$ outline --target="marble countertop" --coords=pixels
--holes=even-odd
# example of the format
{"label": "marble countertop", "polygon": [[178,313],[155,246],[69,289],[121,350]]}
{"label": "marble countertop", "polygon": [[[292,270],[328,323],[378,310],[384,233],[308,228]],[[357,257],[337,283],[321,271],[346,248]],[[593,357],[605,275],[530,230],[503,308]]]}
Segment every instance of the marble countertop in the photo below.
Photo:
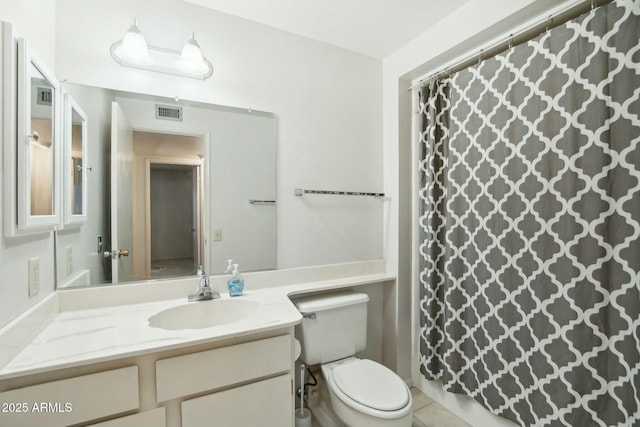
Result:
{"label": "marble countertop", "polygon": [[[391,276],[379,274],[334,280],[245,291],[244,295],[238,298],[254,302],[256,309],[239,321],[198,329],[167,330],[149,325],[149,318],[162,311],[186,304],[202,304],[203,302],[187,302],[186,296],[150,302],[139,302],[68,310],[60,309],[45,325],[39,333],[22,348],[4,366],[0,366],[0,380],[59,369],[184,347],[289,327],[301,322],[302,317],[290,300],[290,295],[336,289],[389,280]],[[228,294],[222,294],[222,299],[229,299]]]}
{"label": "marble countertop", "polygon": [[[33,374],[53,369],[57,369],[109,360],[204,343],[292,326],[300,322],[302,317],[287,297],[280,292],[259,291],[248,291],[242,296],[237,298],[257,303],[252,313],[235,322],[197,329],[168,330],[151,326],[148,319],[161,311],[187,304],[212,304],[212,309],[219,300],[188,303],[187,298],[61,312],[14,358],[0,370],[0,380],[19,375]],[[229,299],[228,294],[223,294],[221,299]]]}

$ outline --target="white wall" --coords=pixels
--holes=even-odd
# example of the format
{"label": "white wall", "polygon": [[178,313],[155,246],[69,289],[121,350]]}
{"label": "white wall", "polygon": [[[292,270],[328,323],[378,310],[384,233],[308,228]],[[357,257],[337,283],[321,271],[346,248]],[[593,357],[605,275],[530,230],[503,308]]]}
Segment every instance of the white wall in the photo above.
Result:
{"label": "white wall", "polygon": [[425,381],[418,371],[417,348],[417,320],[415,316],[417,297],[411,293],[417,289],[417,269],[412,262],[416,259],[415,248],[410,249],[417,238],[414,200],[417,194],[413,191],[417,162],[413,157],[415,143],[412,130],[415,109],[412,104],[412,92],[406,89],[416,80],[441,69],[446,65],[489,44],[494,40],[505,37],[530,23],[548,15],[555,7],[578,2],[574,0],[469,0],[450,15],[383,60],[383,141],[384,191],[392,197],[393,202],[385,213],[384,254],[386,271],[397,273],[396,301],[398,313],[413,313],[413,320],[408,316],[400,317],[396,326],[398,337],[398,352],[397,369],[402,376],[413,378],[413,382],[429,395],[474,425],[482,426],[487,425],[497,426],[511,425],[493,416],[473,401],[446,393],[434,382]]}
{"label": "white wall", "polygon": [[[382,186],[381,128],[381,62],[304,38],[176,0],[82,0],[57,0],[56,75],[72,82],[233,106],[274,112],[278,119],[278,157],[277,196],[278,264],[279,268],[373,259],[382,257],[382,226],[383,210],[388,203],[380,200],[327,196],[293,197],[294,188],[330,190],[380,191]],[[149,44],[178,49],[192,31],[214,66],[214,76],[205,82],[120,67],[109,55],[110,45],[121,37],[136,17]],[[250,178],[250,171],[240,171]]]}
{"label": "white wall", "polygon": [[[40,235],[31,237],[9,238],[0,237],[0,327],[54,290],[53,232]],[[18,2],[10,0],[0,0],[0,21],[7,21],[13,24],[15,34],[28,40],[33,48],[43,60],[52,68],[54,67],[55,51],[54,39],[55,35],[55,1],[45,0],[25,0]],[[27,274],[27,259],[37,257],[40,261],[40,293],[30,298],[28,295]],[[3,177],[0,173],[0,200],[4,200],[3,187]],[[0,208],[0,225],[3,220],[3,212]],[[0,127],[0,136],[3,128],[6,124],[2,123]],[[39,14],[33,14],[33,10],[38,10]],[[3,145],[12,141],[2,141]],[[0,169],[4,168],[0,161]],[[0,99],[4,99],[1,92]],[[0,149],[0,156],[4,155]]]}

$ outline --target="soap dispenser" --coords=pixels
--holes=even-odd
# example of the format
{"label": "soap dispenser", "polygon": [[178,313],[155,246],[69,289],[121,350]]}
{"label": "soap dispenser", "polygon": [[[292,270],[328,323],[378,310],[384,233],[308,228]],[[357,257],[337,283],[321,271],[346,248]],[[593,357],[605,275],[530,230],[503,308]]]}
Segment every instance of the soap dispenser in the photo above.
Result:
{"label": "soap dispenser", "polygon": [[233,261],[232,259],[228,259],[227,262],[227,266],[225,272],[225,274],[231,274],[233,270]]}
{"label": "soap dispenser", "polygon": [[229,295],[233,297],[236,296],[241,296],[243,293],[244,283],[244,279],[240,275],[238,268],[240,264],[233,264],[233,268],[232,275],[231,279],[229,279],[228,284],[228,289]]}

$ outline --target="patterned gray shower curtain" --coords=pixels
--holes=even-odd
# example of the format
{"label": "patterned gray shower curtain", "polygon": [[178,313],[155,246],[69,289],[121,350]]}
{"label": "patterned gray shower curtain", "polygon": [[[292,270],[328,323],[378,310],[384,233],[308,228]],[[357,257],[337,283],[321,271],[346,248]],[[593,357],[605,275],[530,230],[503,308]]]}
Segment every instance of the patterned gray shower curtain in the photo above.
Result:
{"label": "patterned gray shower curtain", "polygon": [[492,58],[424,87],[419,98],[422,116],[420,212],[420,368],[425,378],[441,381],[447,390],[473,397],[490,410],[523,426],[640,426],[640,0],[615,0]]}

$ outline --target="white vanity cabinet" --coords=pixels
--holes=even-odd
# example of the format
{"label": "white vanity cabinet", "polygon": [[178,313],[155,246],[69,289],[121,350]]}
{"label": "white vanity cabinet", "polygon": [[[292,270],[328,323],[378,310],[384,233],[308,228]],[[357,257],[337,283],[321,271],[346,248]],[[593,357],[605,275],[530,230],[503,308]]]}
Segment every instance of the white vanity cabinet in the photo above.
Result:
{"label": "white vanity cabinet", "polygon": [[[222,340],[124,357],[77,367],[0,380],[0,404],[7,404],[7,411],[0,412],[0,426],[63,426],[74,425],[104,427],[189,427],[193,426],[224,427],[261,427],[265,426],[294,427],[293,365],[293,327],[257,334],[249,334]],[[42,405],[43,411],[35,411],[33,405]]]}
{"label": "white vanity cabinet", "polygon": [[[226,347],[156,361],[156,385],[158,402],[181,399],[182,427],[209,426],[207,427],[226,426],[242,427],[279,426],[285,427],[293,425],[292,335],[286,334]],[[208,391],[215,391],[198,397],[182,400],[186,396],[197,396]]]}
{"label": "white vanity cabinet", "polygon": [[164,407],[161,407],[149,410],[130,415],[117,418],[95,424],[90,424],[90,427],[162,427],[166,425],[166,412]]}
{"label": "white vanity cabinet", "polygon": [[228,426],[241,427],[293,426],[292,413],[293,397],[291,393],[292,383],[292,374],[285,374],[277,377],[253,383],[182,402],[182,427],[223,427]]}
{"label": "white vanity cabinet", "polygon": [[66,426],[137,409],[139,409],[138,369],[136,365],[122,368],[32,385],[0,393],[0,425],[17,427]]}

